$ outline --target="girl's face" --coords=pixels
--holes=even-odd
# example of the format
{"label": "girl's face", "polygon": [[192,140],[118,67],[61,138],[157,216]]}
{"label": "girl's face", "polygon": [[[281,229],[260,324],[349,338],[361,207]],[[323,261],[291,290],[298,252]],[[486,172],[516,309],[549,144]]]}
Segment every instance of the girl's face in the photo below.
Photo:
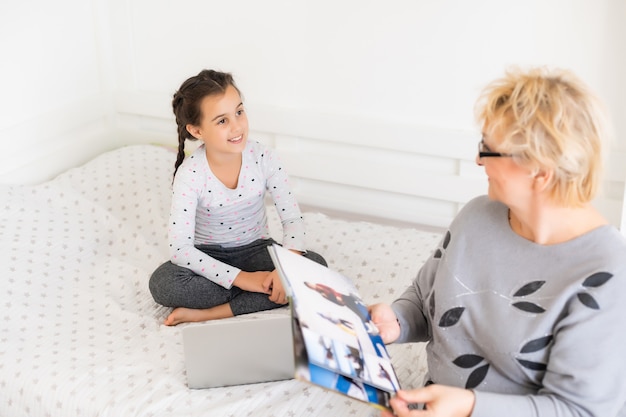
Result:
{"label": "girl's face", "polygon": [[224,94],[206,96],[202,99],[201,106],[202,119],[199,125],[187,125],[187,130],[195,137],[203,141],[206,147],[207,154],[217,158],[234,154],[241,154],[245,147],[248,134],[248,121],[240,95],[233,86],[228,86]]}

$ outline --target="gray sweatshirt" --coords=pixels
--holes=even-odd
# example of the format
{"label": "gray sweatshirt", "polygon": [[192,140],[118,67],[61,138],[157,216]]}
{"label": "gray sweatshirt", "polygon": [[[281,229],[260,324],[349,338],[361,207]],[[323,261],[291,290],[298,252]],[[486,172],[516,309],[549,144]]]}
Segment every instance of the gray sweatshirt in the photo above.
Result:
{"label": "gray sweatshirt", "polygon": [[507,206],[482,196],[469,202],[451,224],[444,238],[403,295],[392,304],[401,326],[400,342],[428,341],[427,352],[430,379],[436,383],[474,389],[476,400],[472,417],[590,416],[601,417],[626,416],[626,240],[613,226],[603,226],[570,241],[554,245],[540,245],[524,239],[510,229]]}

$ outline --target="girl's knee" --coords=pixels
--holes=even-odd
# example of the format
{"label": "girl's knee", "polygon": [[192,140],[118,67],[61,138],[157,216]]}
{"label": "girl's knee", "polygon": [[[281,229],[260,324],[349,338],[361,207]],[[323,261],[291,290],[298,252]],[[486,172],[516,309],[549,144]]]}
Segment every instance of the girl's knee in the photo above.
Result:
{"label": "girl's knee", "polygon": [[166,298],[170,291],[168,288],[172,281],[171,262],[168,261],[157,268],[152,274],[149,280],[148,286],[153,299],[159,304],[167,306]]}

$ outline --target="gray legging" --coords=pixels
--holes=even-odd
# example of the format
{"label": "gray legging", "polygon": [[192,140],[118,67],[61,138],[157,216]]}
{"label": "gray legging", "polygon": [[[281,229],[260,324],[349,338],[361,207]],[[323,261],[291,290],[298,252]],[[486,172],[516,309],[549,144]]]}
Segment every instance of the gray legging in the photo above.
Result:
{"label": "gray legging", "polygon": [[[178,266],[168,261],[157,268],[152,275],[149,282],[149,288],[154,299],[157,303],[169,307],[184,307],[196,309],[204,309],[229,303],[234,316],[283,306],[270,301],[267,294],[245,291],[233,285],[229,290],[217,284],[185,267]],[[233,247],[225,248],[219,245],[198,245],[197,248],[209,256],[247,272],[264,271],[271,271],[275,269],[267,248],[276,242],[271,239],[262,239],[240,247]],[[322,256],[312,251],[307,251],[303,256],[327,267],[326,262]]]}

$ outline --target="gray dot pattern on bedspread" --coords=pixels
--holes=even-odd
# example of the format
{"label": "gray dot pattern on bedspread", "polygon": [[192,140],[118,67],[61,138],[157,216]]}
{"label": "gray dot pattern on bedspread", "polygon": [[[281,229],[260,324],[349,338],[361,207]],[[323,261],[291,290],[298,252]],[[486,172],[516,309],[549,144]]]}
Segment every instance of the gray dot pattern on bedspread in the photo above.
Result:
{"label": "gray dot pattern on bedspread", "polygon": [[[168,217],[174,152],[161,146],[137,145],[110,151],[43,184],[32,186],[0,185],[0,251],[2,320],[0,326],[0,415],[5,416],[237,416],[281,416],[378,415],[378,411],[362,403],[296,380],[203,390],[189,390],[186,386],[180,328],[161,325],[169,310],[154,303],[147,288],[150,273],[167,258],[166,223]],[[321,213],[305,213],[308,246],[325,257],[330,267],[353,279],[366,303],[390,302],[404,290],[441,237],[438,233],[330,218]],[[389,351],[403,387],[420,386],[426,369],[423,344],[391,345]],[[278,216],[270,208],[269,219],[274,236],[280,237]],[[285,314],[285,309],[255,314]]]}

